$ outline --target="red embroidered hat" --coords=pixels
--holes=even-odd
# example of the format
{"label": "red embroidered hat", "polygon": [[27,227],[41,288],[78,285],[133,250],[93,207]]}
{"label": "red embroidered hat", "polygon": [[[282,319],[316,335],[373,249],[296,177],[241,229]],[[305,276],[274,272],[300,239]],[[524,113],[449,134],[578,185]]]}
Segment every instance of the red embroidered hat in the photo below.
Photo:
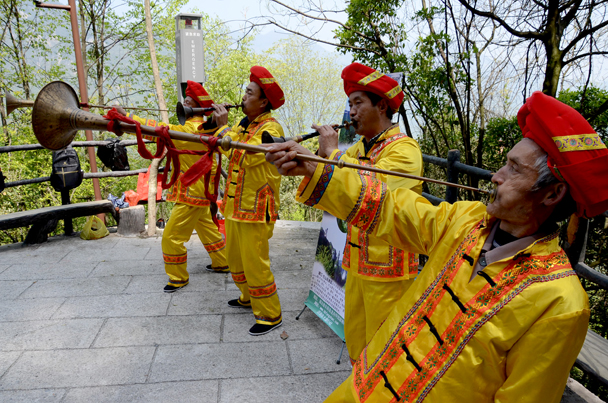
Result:
{"label": "red embroidered hat", "polygon": [[[199,106],[203,108],[212,106],[213,100],[201,84],[200,83],[189,80],[188,79],[185,94],[193,99]],[[205,112],[206,116],[213,112]]]}
{"label": "red embroidered hat", "polygon": [[347,96],[356,91],[362,91],[371,92],[378,95],[387,100],[390,108],[396,113],[404,99],[404,94],[401,88],[397,82],[391,78],[379,72],[374,69],[359,63],[353,63],[342,70],[341,78],[344,80],[344,89]]}
{"label": "red embroidered hat", "polygon": [[285,100],[283,91],[277,81],[267,69],[261,66],[253,66],[250,70],[250,81],[258,84],[262,89],[266,97],[269,101],[273,109],[277,109],[284,104]]}
{"label": "red embroidered hat", "polygon": [[517,116],[519,125],[525,138],[530,138],[548,154],[548,166],[556,177],[569,185],[571,195],[577,204],[577,215],[589,218],[602,213],[608,209],[608,150],[597,133],[592,128],[588,122],[575,109],[539,91],[533,93],[519,111]]}

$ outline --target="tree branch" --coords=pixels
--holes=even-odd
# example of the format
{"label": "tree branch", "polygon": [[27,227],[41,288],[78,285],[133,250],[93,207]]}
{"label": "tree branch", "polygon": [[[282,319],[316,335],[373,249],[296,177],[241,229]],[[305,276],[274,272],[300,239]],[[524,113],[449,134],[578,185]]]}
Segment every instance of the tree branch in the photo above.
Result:
{"label": "tree branch", "polygon": [[466,0],[458,0],[462,5],[474,14],[480,16],[484,17],[489,18],[497,22],[510,33],[515,36],[522,38],[531,39],[535,39],[539,40],[543,38],[543,35],[537,32],[529,31],[518,31],[513,28],[505,21],[493,13],[489,12],[482,11],[475,8],[468,4]]}

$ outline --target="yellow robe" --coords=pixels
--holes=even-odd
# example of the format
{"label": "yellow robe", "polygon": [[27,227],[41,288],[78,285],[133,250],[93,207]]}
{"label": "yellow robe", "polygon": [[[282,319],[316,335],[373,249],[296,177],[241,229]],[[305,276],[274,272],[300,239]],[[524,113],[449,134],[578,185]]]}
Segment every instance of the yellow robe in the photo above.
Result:
{"label": "yellow robe", "polygon": [[[226,241],[212,220],[209,201],[206,196],[203,176],[188,188],[181,183],[182,175],[202,157],[198,155],[179,154],[180,174],[177,180],[169,190],[167,196],[167,201],[176,202],[166,228],[163,232],[162,247],[166,273],[169,277],[168,284],[177,287],[188,285],[189,275],[187,269],[187,248],[183,245],[190,239],[194,229],[210,257],[212,268],[218,271],[226,270],[228,266],[226,255]],[[126,115],[134,120],[151,127],[162,126],[168,126],[170,130],[178,131],[187,133],[212,135],[214,130],[199,130],[200,125],[205,122],[205,117],[195,116],[187,120],[185,125],[173,125],[139,117],[135,115]],[[174,146],[182,150],[205,151],[209,149],[206,144],[177,140],[173,140]],[[218,169],[217,164],[213,164],[208,190],[211,195],[215,192],[215,175]],[[143,137],[156,142],[157,137]]]}
{"label": "yellow robe", "polygon": [[[418,260],[416,255],[394,247],[383,241],[360,230],[349,223],[342,267],[349,273],[345,289],[345,339],[351,361],[354,362],[370,339],[418,274]],[[329,158],[337,160],[422,176],[423,164],[422,155],[417,142],[400,132],[398,125],[392,125],[381,135],[366,154],[363,138],[343,153],[336,149]],[[420,194],[422,190],[422,181],[360,171],[361,175],[374,175],[393,190],[401,187],[410,188]]]}
{"label": "yellow robe", "polygon": [[[268,241],[273,235],[274,224],[277,220],[279,207],[279,195],[281,176],[273,165],[267,163],[263,154],[249,154],[242,150],[234,149],[224,153],[230,157],[227,181],[221,208],[226,220],[227,256],[233,280],[241,292],[240,301],[251,303],[256,323],[272,325],[282,321],[281,308],[273,275],[270,269],[269,248]],[[217,136],[230,136],[233,141],[256,145],[262,144],[261,136],[264,131],[275,137],[284,137],[283,129],[269,113],[263,113],[245,127],[238,124],[231,129],[227,126],[220,127],[217,132]]]}
{"label": "yellow robe", "polygon": [[489,264],[482,273],[470,280],[474,266],[496,220],[487,214],[485,206],[478,202],[443,203],[436,207],[408,189],[387,190],[385,185],[373,178],[363,180],[355,171],[319,165],[314,177],[301,183],[299,200],[316,199],[319,207],[398,247],[429,255],[429,260],[416,280],[386,319],[354,365],[351,377],[326,401],[395,402],[397,393],[401,402],[559,402],[570,370],[585,339],[589,315],[588,298],[558,242],[557,232],[539,239],[508,257]]}

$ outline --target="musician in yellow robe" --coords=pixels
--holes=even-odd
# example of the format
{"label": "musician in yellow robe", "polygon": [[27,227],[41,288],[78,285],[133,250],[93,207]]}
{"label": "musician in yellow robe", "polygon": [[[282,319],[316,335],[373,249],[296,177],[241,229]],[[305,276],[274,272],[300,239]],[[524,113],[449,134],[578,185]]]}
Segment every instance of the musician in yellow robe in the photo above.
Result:
{"label": "musician in yellow robe", "polygon": [[608,209],[608,150],[579,112],[540,92],[535,92],[518,112],[518,119],[524,138],[509,151],[507,163],[491,179],[497,185],[496,198],[487,207],[478,202],[443,203],[436,207],[408,189],[389,190],[377,179],[327,165],[292,160],[296,152],[306,153],[305,149],[293,143],[273,145],[267,157],[284,174],[308,176],[301,184],[299,199],[306,202],[313,196],[317,206],[394,245],[429,255],[429,262],[366,347],[355,364],[351,376],[328,398],[327,402],[559,402],[571,368],[585,339],[589,315],[588,298],[559,243],[556,223],[576,211],[577,215],[591,217]]}
{"label": "musician in yellow robe", "polygon": [[[273,275],[270,269],[269,244],[278,215],[281,176],[274,167],[266,162],[263,155],[247,153],[236,149],[227,153],[230,159],[228,171],[228,177],[221,208],[226,219],[225,223],[227,242],[228,261],[234,281],[241,293],[239,298],[228,301],[229,306],[237,308],[252,308],[256,323],[249,330],[249,334],[256,336],[265,334],[281,326],[282,322],[281,308]],[[228,126],[227,112],[223,105],[215,105],[214,119],[218,126],[218,137],[230,136],[232,140],[255,145],[261,144],[262,133],[266,131],[273,137],[284,137],[282,126],[272,116],[271,110],[279,108],[285,102],[284,95],[277,81],[268,70],[260,66],[251,67],[250,82],[245,91],[242,110],[246,117],[233,127]]]}
{"label": "musician in yellow robe", "polygon": [[[180,154],[180,175],[175,183],[169,190],[167,196],[167,201],[175,202],[171,215],[163,232],[162,247],[166,273],[169,277],[168,283],[164,288],[164,292],[171,293],[189,284],[189,275],[187,269],[187,249],[183,244],[189,241],[195,229],[198,236],[209,255],[212,263],[206,267],[207,271],[222,273],[230,272],[226,256],[226,243],[224,238],[213,221],[211,210],[211,203],[205,193],[205,186],[203,177],[188,187],[184,186],[181,182],[182,175],[202,157],[198,155]],[[205,114],[198,114],[188,119],[184,125],[173,125],[132,115],[125,115],[147,126],[168,126],[170,130],[188,133],[212,135],[216,129],[210,122],[206,123]],[[210,107],[214,102],[202,85],[193,81],[188,81],[184,106],[193,108]],[[172,140],[177,149],[197,151],[208,151],[206,143],[198,143],[176,140]],[[209,194],[214,194],[216,173],[219,168],[215,163],[211,171],[211,178],[208,189]],[[143,136],[150,140],[156,140],[156,137]]]}
{"label": "musician in yellow robe", "polygon": [[[416,141],[400,131],[398,124],[392,124],[392,117],[403,101],[404,93],[395,80],[367,66],[353,62],[342,71],[345,93],[349,97],[350,117],[356,133],[363,137],[343,153],[339,150],[337,133],[322,140],[323,147],[319,149],[318,155],[327,158],[422,176],[422,154]],[[416,255],[395,247],[348,224],[347,239],[344,251],[342,266],[348,273],[345,289],[345,315],[344,322],[345,340],[350,358],[353,363],[397,302],[409,287],[418,273],[418,260]],[[402,187],[410,188],[419,194],[422,190],[422,181],[384,175],[374,174],[392,190]]]}

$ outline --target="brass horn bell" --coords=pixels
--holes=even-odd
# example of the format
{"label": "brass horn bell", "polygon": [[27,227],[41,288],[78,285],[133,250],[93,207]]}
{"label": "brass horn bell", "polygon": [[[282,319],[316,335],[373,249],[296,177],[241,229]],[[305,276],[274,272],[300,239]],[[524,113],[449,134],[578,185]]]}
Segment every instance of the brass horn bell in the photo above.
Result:
{"label": "brass horn bell", "polygon": [[5,94],[7,116],[15,109],[23,107],[31,107],[35,104],[33,100],[29,100],[19,99],[14,96],[10,92],[6,91]]}
{"label": "brass horn bell", "polygon": [[61,150],[70,144],[79,130],[92,130],[107,131],[108,120],[102,117],[79,109],[79,99],[72,87],[62,81],[55,81],[46,85],[38,94],[33,106],[32,119],[32,125],[35,136],[41,145],[50,150]]}

